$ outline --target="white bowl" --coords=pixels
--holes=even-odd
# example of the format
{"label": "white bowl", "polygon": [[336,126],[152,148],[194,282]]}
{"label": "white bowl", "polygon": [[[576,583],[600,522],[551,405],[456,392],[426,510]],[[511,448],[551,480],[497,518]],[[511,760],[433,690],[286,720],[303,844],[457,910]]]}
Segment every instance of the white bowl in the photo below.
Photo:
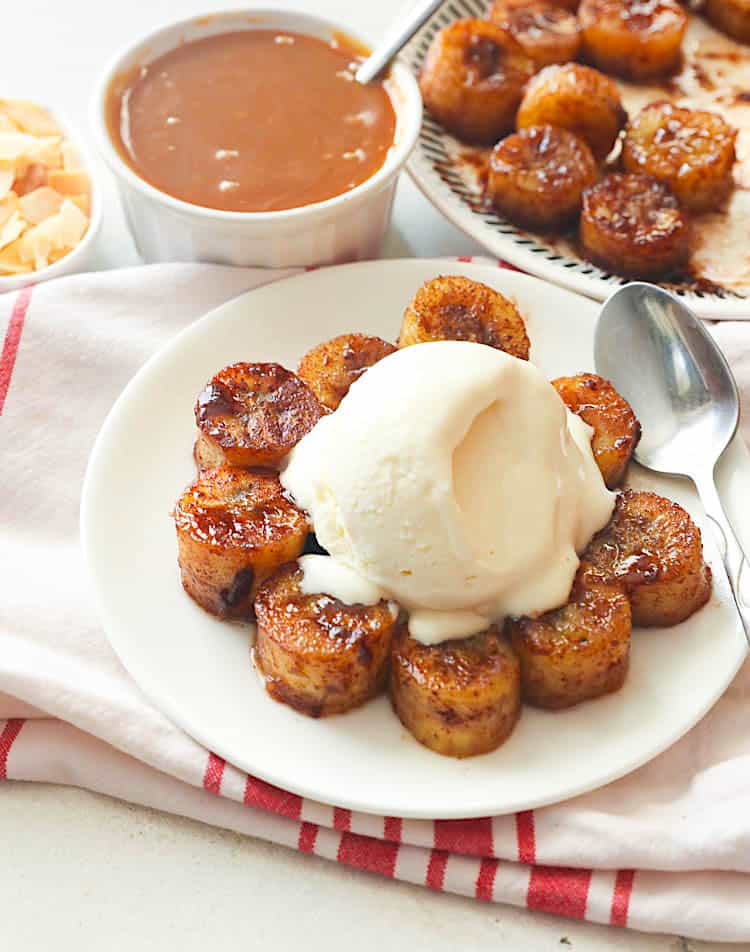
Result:
{"label": "white bowl", "polygon": [[77,149],[81,157],[84,169],[89,176],[91,205],[88,228],[78,245],[62,258],[44,268],[27,274],[0,276],[0,293],[12,291],[65,275],[90,270],[93,261],[96,241],[100,227],[102,214],[100,189],[97,180],[93,161],[84,143],[65,115],[51,108],[46,103],[38,103],[46,109],[62,129],[66,137]]}
{"label": "white bowl", "polygon": [[321,202],[282,211],[252,213],[215,210],[185,202],[160,191],[137,175],[120,156],[110,137],[105,118],[106,97],[113,76],[134,66],[147,64],[182,43],[230,31],[261,29],[291,30],[329,40],[344,28],[312,15],[294,12],[259,9],[224,12],[177,22],[147,36],[115,57],[97,84],[91,106],[91,122],[99,148],[116,178],[127,216],[138,250],[145,261],[206,261],[244,266],[287,267],[321,265],[375,257],[389,221],[398,175],[415,144],[421,124],[422,106],[418,85],[410,69],[396,62],[386,85],[397,116],[396,139],[383,165],[373,176],[350,191]]}

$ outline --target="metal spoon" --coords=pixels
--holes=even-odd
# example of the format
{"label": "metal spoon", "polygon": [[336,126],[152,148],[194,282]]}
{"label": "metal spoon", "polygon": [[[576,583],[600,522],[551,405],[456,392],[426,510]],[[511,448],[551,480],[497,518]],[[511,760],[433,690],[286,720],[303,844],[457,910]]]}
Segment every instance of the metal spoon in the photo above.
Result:
{"label": "metal spoon", "polygon": [[700,320],[673,295],[648,283],[630,283],[617,291],[604,303],[595,333],[595,362],[597,371],[609,379],[630,404],[643,426],[643,435],[634,457],[645,467],[661,473],[688,476],[695,485],[706,513],[721,534],[723,561],[745,634],[750,644],[750,610],[741,593],[742,574],[749,570],[747,560],[726,516],[716,488],[714,475],[715,465],[733,437],[739,424],[739,397],[736,384],[724,356]]}
{"label": "metal spoon", "polygon": [[409,11],[403,20],[399,20],[366,60],[359,67],[355,75],[356,81],[362,84],[367,84],[380,74],[390,61],[403,47],[441,4],[444,0],[430,0],[417,4],[413,10]]}

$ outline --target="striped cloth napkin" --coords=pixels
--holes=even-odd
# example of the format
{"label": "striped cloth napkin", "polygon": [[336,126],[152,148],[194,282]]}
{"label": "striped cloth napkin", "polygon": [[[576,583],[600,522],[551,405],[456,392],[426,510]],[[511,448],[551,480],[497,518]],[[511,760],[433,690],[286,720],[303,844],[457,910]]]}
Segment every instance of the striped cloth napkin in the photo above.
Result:
{"label": "striped cloth napkin", "polygon": [[[712,712],[674,747],[635,773],[600,790],[559,805],[509,816],[457,821],[418,821],[358,814],[306,800],[244,774],[197,744],[150,705],[116,659],[98,622],[78,541],[78,500],[87,457],[105,415],[124,385],[146,358],[190,321],[243,291],[288,274],[198,265],[160,265],[73,277],[0,297],[0,440],[3,484],[0,493],[0,779],[34,780],[75,785],[222,826],[380,874],[489,901],[511,903],[571,917],[638,929],[725,940],[750,940],[750,666],[746,665]],[[747,407],[750,396],[750,326],[726,321],[713,328],[737,373]]]}

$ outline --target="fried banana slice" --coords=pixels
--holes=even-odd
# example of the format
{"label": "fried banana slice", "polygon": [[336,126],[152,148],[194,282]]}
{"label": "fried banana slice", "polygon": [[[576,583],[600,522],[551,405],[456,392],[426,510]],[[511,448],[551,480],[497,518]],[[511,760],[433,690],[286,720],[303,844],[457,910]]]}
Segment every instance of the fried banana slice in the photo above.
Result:
{"label": "fried banana slice", "polygon": [[185,491],[176,504],[173,513],[178,539],[178,558],[184,590],[205,610],[220,617],[246,618],[251,614],[252,600],[259,584],[280,565],[296,557],[302,552],[310,527],[307,517],[285,496],[277,475],[271,471],[222,467],[206,472]]}
{"label": "fried banana slice", "polygon": [[727,124],[718,114],[681,108],[665,102],[649,104],[629,123],[623,142],[622,160],[625,170],[651,175],[668,186],[684,208],[698,212],[715,210],[721,206],[733,189],[732,169],[736,158],[735,149],[736,130]]}
{"label": "fried banana slice", "polygon": [[385,683],[393,636],[398,626],[398,612],[393,603],[382,601],[374,605],[348,605],[326,594],[303,594],[300,588],[302,571],[296,562],[284,566],[262,585],[256,597],[257,638],[255,648],[256,663],[265,680],[267,692],[275,699],[313,718],[344,712],[361,705],[380,691]]}
{"label": "fried banana slice", "polygon": [[638,81],[653,79],[674,73],[681,60],[681,48],[688,22],[687,10],[676,0],[581,0],[578,14],[583,32],[583,54],[587,61],[605,72]]}
{"label": "fried banana slice", "polygon": [[612,489],[620,484],[641,434],[641,428],[630,405],[615,389],[609,381],[592,373],[582,373],[574,376],[557,378],[551,382],[568,409],[582,418],[593,430],[591,445],[595,460],[608,488]]}
{"label": "fried banana slice", "polygon": [[624,490],[618,497],[614,514],[609,524],[595,536],[582,558],[581,572],[589,581],[623,585],[630,597],[634,625],[644,627],[668,627],[686,620],[707,602],[711,593],[711,569],[704,563],[700,531],[686,511],[679,505],[652,492]]}
{"label": "fried banana slice", "polygon": [[456,20],[436,35],[426,55],[419,79],[425,106],[450,133],[467,142],[490,145],[512,128],[516,111],[521,100],[524,85],[534,72],[534,64],[510,35],[495,24],[476,19]]}
{"label": "fried banana slice", "polygon": [[469,639],[450,641],[434,645],[425,645],[411,638],[407,628],[402,628],[394,639],[391,666],[391,696],[393,705],[401,721],[419,742],[438,753],[455,757],[469,757],[495,750],[511,734],[520,713],[520,686],[518,661],[504,636],[494,627]]}
{"label": "fried banana slice", "polygon": [[734,39],[746,44],[750,43],[750,0],[706,0],[702,8],[702,12],[713,26]]}
{"label": "fried banana slice", "polygon": [[200,394],[195,407],[195,416],[199,434],[194,453],[199,469],[215,467],[225,463],[236,466],[275,466],[317,422],[326,411],[309,388],[296,375],[275,363],[237,363],[219,371]]}
{"label": "fried banana slice", "polygon": [[631,608],[627,597],[619,585],[591,584],[575,588],[569,604],[535,618],[510,619],[507,625],[513,647],[519,659],[523,701],[538,707],[556,709],[568,707],[618,690],[624,682],[628,670],[631,624]]}
{"label": "fried banana slice", "polygon": [[299,365],[297,373],[324,406],[334,411],[346,395],[351,385],[371,366],[397,349],[394,345],[378,337],[354,333],[339,336],[317,346],[304,355]]}
{"label": "fried banana slice", "polygon": [[542,70],[528,83],[517,115],[516,124],[518,129],[549,125],[569,130],[585,141],[598,161],[603,160],[611,151],[627,117],[621,102],[619,91],[613,80],[594,69],[574,63],[558,66],[549,66]]}
{"label": "fried banana slice", "polygon": [[511,221],[524,228],[555,231],[562,229],[574,222],[580,212],[583,191],[597,182],[598,172],[594,158],[587,144],[568,130],[551,126],[541,126],[524,129],[500,141],[492,151],[488,165],[487,194],[495,208]]}
{"label": "fried banana slice", "polygon": [[561,6],[548,0],[495,0],[488,13],[488,19],[510,33],[522,49],[532,60],[537,68],[567,62],[576,58],[581,44],[581,29],[575,14]]}
{"label": "fried banana slice", "polygon": [[466,340],[486,344],[523,360],[528,360],[530,345],[523,319],[515,305],[500,293],[483,284],[461,276],[442,276],[424,283],[405,310],[399,338],[399,347],[439,340]]}
{"label": "fried banana slice", "polygon": [[580,228],[581,244],[587,257],[602,269],[628,277],[654,277],[668,275],[683,266],[689,254],[690,227],[687,216],[680,208],[676,198],[663,183],[645,175],[612,173],[584,192]]}

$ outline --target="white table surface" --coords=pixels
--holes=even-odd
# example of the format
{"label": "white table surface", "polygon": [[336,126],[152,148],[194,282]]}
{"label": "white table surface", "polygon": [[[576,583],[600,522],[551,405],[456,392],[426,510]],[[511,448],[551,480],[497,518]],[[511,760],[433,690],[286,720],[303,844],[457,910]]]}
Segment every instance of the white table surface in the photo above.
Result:
{"label": "white table surface", "polygon": [[[720,946],[672,937],[650,936],[573,922],[503,906],[488,905],[363,874],[258,841],[82,791],[62,787],[9,783],[0,785],[0,947],[35,952],[39,950],[191,950],[274,947],[344,952],[355,946],[359,952],[389,948],[436,951],[486,948],[541,952],[554,949],[708,952]],[[2,0],[2,94],[40,100],[68,114],[79,134],[88,138],[87,107],[94,78],[118,48],[168,20],[241,4],[211,0],[127,0],[117,3],[95,0]],[[478,254],[482,250],[439,216],[405,176],[396,199],[394,220],[383,251],[387,257]],[[403,4],[397,0],[298,0],[292,3],[277,0],[277,6],[306,8],[337,21],[373,41]],[[139,263],[110,178],[101,166],[105,205],[98,266],[111,269]]]}

